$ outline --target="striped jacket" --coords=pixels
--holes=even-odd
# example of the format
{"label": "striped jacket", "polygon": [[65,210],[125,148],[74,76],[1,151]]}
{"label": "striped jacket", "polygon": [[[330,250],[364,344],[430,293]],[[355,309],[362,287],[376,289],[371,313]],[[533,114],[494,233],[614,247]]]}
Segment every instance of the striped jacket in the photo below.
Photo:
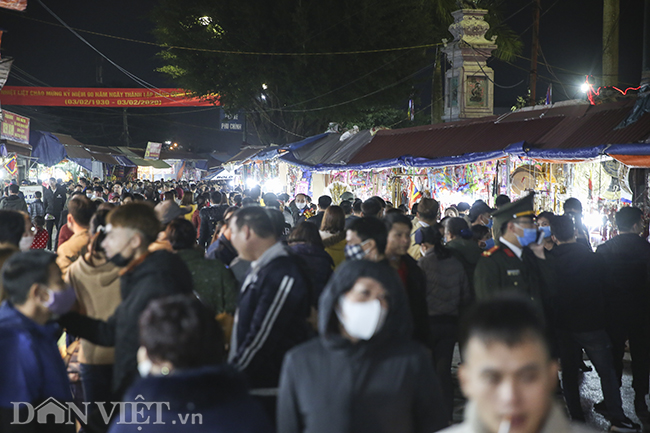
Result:
{"label": "striped jacket", "polygon": [[253,263],[240,291],[229,358],[230,362],[248,377],[250,388],[277,388],[282,362],[287,351],[311,337],[312,332],[307,322],[310,312],[310,283],[301,260],[281,243],[277,243]]}

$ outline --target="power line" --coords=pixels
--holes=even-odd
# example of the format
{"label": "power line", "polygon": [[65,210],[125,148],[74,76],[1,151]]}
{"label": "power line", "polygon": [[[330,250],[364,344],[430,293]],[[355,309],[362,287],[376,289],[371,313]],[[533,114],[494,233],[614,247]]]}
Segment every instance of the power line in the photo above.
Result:
{"label": "power line", "polygon": [[[289,52],[285,53],[279,52],[262,52],[231,50],[223,50],[203,48],[179,46],[165,44],[128,38],[71,27],[66,24],[62,25],[19,14],[12,14],[21,18],[40,22],[49,25],[66,28],[74,33],[79,32],[119,40],[153,46],[170,50],[171,49],[214,53],[221,54],[249,55],[262,56],[322,56],[345,55],[370,54],[410,50],[415,49],[430,48],[443,45],[442,43],[426,44],[404,47],[399,47],[369,50],[344,51],[340,52],[315,52],[311,53],[307,52]],[[42,0],[37,0],[43,5]]]}

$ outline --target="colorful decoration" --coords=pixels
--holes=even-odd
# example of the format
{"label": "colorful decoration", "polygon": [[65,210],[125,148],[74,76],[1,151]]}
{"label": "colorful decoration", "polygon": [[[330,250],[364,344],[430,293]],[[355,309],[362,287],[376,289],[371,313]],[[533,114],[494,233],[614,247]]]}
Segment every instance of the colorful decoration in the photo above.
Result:
{"label": "colorful decoration", "polygon": [[18,174],[17,157],[15,154],[12,156],[5,162],[4,167],[9,173],[11,176],[15,176]]}

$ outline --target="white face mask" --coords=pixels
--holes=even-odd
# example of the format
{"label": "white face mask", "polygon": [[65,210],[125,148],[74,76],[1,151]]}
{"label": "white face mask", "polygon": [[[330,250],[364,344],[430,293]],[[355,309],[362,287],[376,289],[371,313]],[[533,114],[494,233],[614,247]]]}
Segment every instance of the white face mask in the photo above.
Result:
{"label": "white face mask", "polygon": [[301,210],[305,208],[306,206],[306,202],[295,202],[297,208]]}
{"label": "white face mask", "polygon": [[424,257],[426,254],[427,249],[426,251],[424,248],[420,247],[420,252],[422,257]]}
{"label": "white face mask", "polygon": [[30,251],[34,238],[33,236],[26,236],[22,237],[19,243],[19,247],[20,251],[25,252],[26,252]]}
{"label": "white face mask", "polygon": [[153,366],[151,360],[147,359],[141,362],[138,362],[138,366],[137,366],[140,376],[144,378],[145,377],[149,376]]}
{"label": "white face mask", "polygon": [[382,307],[380,301],[377,299],[365,302],[353,302],[349,300],[344,295],[339,298],[338,307],[336,313],[345,330],[351,337],[363,340],[368,340],[374,336],[382,327],[385,321],[387,313],[386,309]]}

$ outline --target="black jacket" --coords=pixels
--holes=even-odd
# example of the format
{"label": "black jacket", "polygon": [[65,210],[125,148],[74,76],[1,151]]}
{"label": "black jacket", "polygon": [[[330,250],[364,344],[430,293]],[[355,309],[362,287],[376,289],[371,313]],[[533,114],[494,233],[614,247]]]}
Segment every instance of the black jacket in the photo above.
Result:
{"label": "black jacket", "polygon": [[17,195],[11,195],[3,198],[0,202],[0,209],[5,210],[10,210],[28,212],[28,208],[26,203],[24,199]]}
{"label": "black jacket", "polygon": [[62,211],[66,202],[66,190],[62,185],[57,185],[54,191],[48,187],[43,189],[43,200],[45,207],[45,213],[55,216],[55,218],[59,218]]}
{"label": "black jacket", "polygon": [[115,347],[115,361],[113,373],[113,390],[118,398],[138,375],[136,357],[139,346],[138,323],[139,317],[152,299],[178,294],[192,294],[192,277],[185,263],[175,254],[165,251],[157,251],[146,256],[142,262],[130,265],[122,276],[120,281],[122,301],[113,314],[107,321],[96,320],[76,313],[68,313],[60,319],[61,325],[74,335],[84,338],[98,345]]}
{"label": "black jacket", "polygon": [[199,230],[199,246],[205,250],[210,245],[217,223],[222,220],[225,212],[229,207],[226,205],[216,205],[212,206],[207,206],[202,208],[199,212],[201,222]]}
{"label": "black jacket", "polygon": [[312,292],[312,305],[317,306],[319,297],[333,272],[334,264],[332,257],[321,247],[307,244],[295,244],[290,247],[303,261],[311,279],[313,291]]}
{"label": "black jacket", "polygon": [[[272,433],[274,429],[259,403],[248,395],[244,378],[231,367],[223,365],[177,371],[171,376],[151,376],[138,381],[126,393],[124,402],[136,404],[125,404],[124,420],[151,420],[142,431],[156,433],[166,433],[172,431],[180,431],[188,433]],[[110,429],[110,433],[133,433],[138,432],[136,425],[132,424],[114,422]],[[179,414],[183,419],[190,414],[184,427],[170,425],[179,423]],[[153,404],[142,405],[146,402],[166,402],[162,412],[159,405]],[[163,424],[155,424],[156,420],[160,420]],[[197,422],[199,413],[201,422]]]}
{"label": "black jacket", "polygon": [[[325,289],[319,303],[319,337],[291,350],[287,355],[283,364],[278,403],[278,433],[328,433],[333,432],[366,433],[394,433],[431,432],[446,427],[446,413],[439,383],[428,354],[423,346],[411,340],[412,324],[407,298],[398,276],[394,270],[382,263],[359,260],[342,263]],[[371,339],[353,344],[340,334],[338,320],[334,311],[341,295],[347,292],[359,277],[369,277],[381,282],[388,294],[389,307],[384,325]]]}
{"label": "black jacket", "polygon": [[624,314],[633,313],[642,315],[647,313],[650,303],[650,245],[646,240],[635,234],[627,233],[619,235],[599,246],[595,252],[604,255],[606,264],[611,276],[611,282],[607,297],[608,308],[616,314]]}
{"label": "black jacket", "polygon": [[309,278],[304,271],[302,262],[285,246],[278,242],[252,264],[240,291],[229,358],[229,362],[246,375],[252,388],[277,388],[283,358],[287,351],[310,338],[312,334],[307,321],[310,315],[311,286]]}
{"label": "black jacket", "polygon": [[556,328],[573,332],[585,332],[605,329],[605,309],[604,296],[607,279],[606,267],[602,256],[596,254],[588,247],[581,243],[575,243],[556,245],[550,253],[555,257],[554,263],[556,278],[556,284],[549,288],[549,300],[550,310],[548,314]]}
{"label": "black jacket", "polygon": [[427,301],[426,296],[427,286],[425,274],[419,266],[417,261],[407,254],[402,257],[402,261],[407,265],[407,284],[406,291],[413,320],[414,327],[413,338],[418,341],[427,346],[430,344],[430,337],[431,335],[429,326]]}

